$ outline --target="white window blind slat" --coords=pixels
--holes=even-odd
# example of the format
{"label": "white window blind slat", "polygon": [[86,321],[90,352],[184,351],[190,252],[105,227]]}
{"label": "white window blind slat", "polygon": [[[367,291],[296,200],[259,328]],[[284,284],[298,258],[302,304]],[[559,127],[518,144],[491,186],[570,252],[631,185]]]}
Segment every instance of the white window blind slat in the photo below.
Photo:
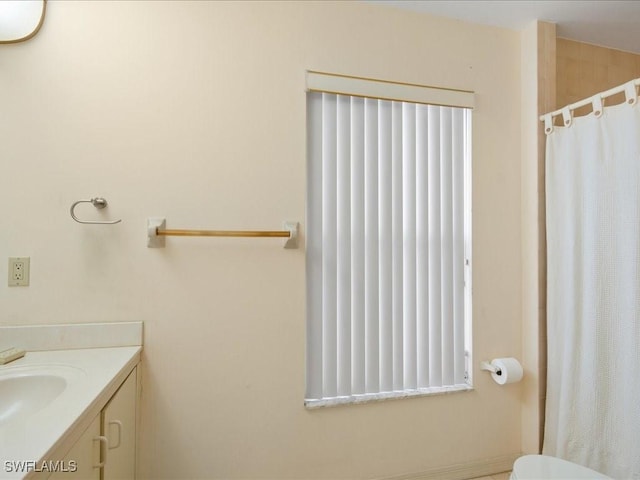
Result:
{"label": "white window blind slat", "polygon": [[[429,181],[428,164],[428,136],[417,134],[415,139],[416,145],[416,174],[415,178],[416,192],[416,286],[417,292],[429,292],[429,263],[428,259],[429,251],[429,209],[428,186]],[[425,294],[417,294],[416,314],[417,318],[416,334],[417,338],[417,383],[419,387],[429,387],[429,296]],[[417,132],[428,132],[428,107],[423,105],[416,105],[416,112]]]}
{"label": "white window blind slat", "polygon": [[308,92],[308,107],[307,288],[307,378],[306,405],[312,406],[469,389],[467,365],[469,346],[469,269],[466,262],[470,234],[468,172],[470,118],[466,109],[322,93]]}
{"label": "white window blind slat", "polygon": [[322,268],[322,144],[322,93],[308,93],[308,115],[307,124],[308,140],[307,211],[306,215],[307,233],[306,245],[307,249],[306,263],[307,331],[306,349],[307,353],[306,373],[307,383],[306,398],[323,398],[324,394],[322,386],[322,330],[323,326],[322,315],[322,300],[323,292],[322,279],[319,274]]}
{"label": "white window blind slat", "polygon": [[453,154],[452,166],[453,202],[453,291],[454,367],[454,382],[458,384],[465,382],[464,331],[464,264],[465,260],[464,243],[464,153],[463,147],[464,143],[463,133],[464,129],[464,111],[456,108],[452,113],[452,132]]}
{"label": "white window blind slat", "polygon": [[403,150],[402,155],[403,167],[403,181],[402,185],[403,197],[403,208],[401,214],[403,218],[403,311],[404,321],[403,325],[404,339],[404,389],[417,389],[417,351],[416,328],[416,221],[415,177],[416,175],[415,156],[416,147],[415,142],[415,104],[403,103]]}
{"label": "white window blind slat", "polygon": [[353,97],[351,101],[352,114],[351,123],[351,136],[352,140],[351,149],[351,200],[352,215],[351,220],[351,236],[352,240],[351,257],[351,293],[352,302],[351,306],[352,320],[352,394],[365,394],[365,292],[364,288],[365,270],[364,258],[365,253],[364,190],[364,174],[365,170],[364,155],[365,130],[364,111],[364,99]]}
{"label": "white window blind slat", "polygon": [[379,155],[378,172],[378,202],[379,222],[378,226],[379,248],[379,328],[380,369],[380,391],[393,391],[393,347],[392,270],[392,165],[392,106],[390,101],[379,101],[378,110],[378,151]]}
{"label": "white window blind slat", "polygon": [[402,148],[402,131],[403,127],[402,118],[402,102],[392,102],[392,164],[391,168],[392,221],[392,286],[393,362],[393,390],[399,391],[404,390],[404,356],[403,273],[403,220],[402,215],[403,207],[402,184],[403,179]]}
{"label": "white window blind slat", "polygon": [[429,345],[430,367],[429,381],[431,386],[442,386],[442,327],[441,248],[441,190],[440,169],[441,139],[440,132],[441,126],[440,107],[428,106],[428,129],[429,149],[428,160],[429,236],[429,333],[430,341]]}
{"label": "white window blind slat", "polygon": [[337,342],[338,351],[337,396],[347,396],[351,394],[351,227],[351,102],[349,96],[337,96],[337,165],[336,169],[337,197],[337,259],[337,290],[336,294],[337,306]]}
{"label": "white window blind slat", "polygon": [[365,392],[370,393],[379,391],[379,340],[378,257],[379,242],[378,233],[378,143],[377,139],[378,129],[378,115],[377,100],[371,99],[365,99],[365,359],[366,367]]}
{"label": "white window blind slat", "polygon": [[336,113],[337,99],[335,95],[322,94],[322,113],[323,117],[322,128],[323,147],[322,152],[322,200],[323,204],[322,213],[322,284],[323,294],[322,301],[323,305],[322,309],[323,327],[322,331],[323,361],[323,389],[326,396],[333,397],[337,396],[337,331],[336,327],[337,307],[336,289],[337,277],[337,265],[336,261],[337,251],[337,237],[336,214],[337,210],[336,179],[337,136],[336,127]]}
{"label": "white window blind slat", "polygon": [[453,192],[452,169],[452,123],[451,109],[441,109],[441,129],[440,133],[441,153],[440,163],[441,167],[441,224],[442,252],[441,256],[442,262],[441,270],[442,302],[442,380],[444,385],[449,385],[454,383],[453,330],[453,215],[452,196]]}

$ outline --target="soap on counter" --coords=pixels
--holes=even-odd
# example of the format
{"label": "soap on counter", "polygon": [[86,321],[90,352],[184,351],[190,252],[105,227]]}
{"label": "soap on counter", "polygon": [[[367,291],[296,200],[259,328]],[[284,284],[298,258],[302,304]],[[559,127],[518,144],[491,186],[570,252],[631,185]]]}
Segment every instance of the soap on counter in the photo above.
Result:
{"label": "soap on counter", "polygon": [[20,349],[13,347],[0,352],[0,365],[3,365],[18,359],[24,357],[26,353],[25,350]]}

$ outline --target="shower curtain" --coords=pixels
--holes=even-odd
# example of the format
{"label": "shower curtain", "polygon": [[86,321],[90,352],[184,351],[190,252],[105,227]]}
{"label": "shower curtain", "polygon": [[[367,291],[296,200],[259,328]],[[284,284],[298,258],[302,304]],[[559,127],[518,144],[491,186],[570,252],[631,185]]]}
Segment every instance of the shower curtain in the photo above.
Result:
{"label": "shower curtain", "polygon": [[604,109],[598,118],[594,113],[574,119],[570,127],[556,127],[547,137],[546,164],[548,365],[547,370],[547,400],[543,454],[559,457],[588,467],[612,477],[623,479],[640,478],[640,110],[634,86],[632,98],[627,88],[627,102]]}

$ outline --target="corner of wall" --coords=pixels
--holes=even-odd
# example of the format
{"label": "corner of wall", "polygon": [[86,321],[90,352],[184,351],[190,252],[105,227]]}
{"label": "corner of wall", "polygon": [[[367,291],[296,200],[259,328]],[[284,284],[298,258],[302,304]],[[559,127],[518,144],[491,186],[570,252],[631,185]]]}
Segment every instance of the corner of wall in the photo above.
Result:
{"label": "corner of wall", "polygon": [[554,24],[535,21],[521,32],[521,149],[521,188],[522,288],[522,359],[525,371],[521,418],[521,449],[523,453],[540,453],[543,436],[546,374],[546,248],[544,178],[544,135],[538,116],[552,109],[555,103],[556,56],[555,51],[556,33]]}

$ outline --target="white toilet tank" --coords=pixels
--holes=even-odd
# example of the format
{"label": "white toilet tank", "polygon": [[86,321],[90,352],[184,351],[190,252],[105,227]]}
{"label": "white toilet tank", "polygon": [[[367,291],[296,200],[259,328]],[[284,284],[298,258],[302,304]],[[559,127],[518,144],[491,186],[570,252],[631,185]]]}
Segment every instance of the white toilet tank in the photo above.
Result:
{"label": "white toilet tank", "polygon": [[537,480],[548,479],[561,480],[574,479],[611,479],[607,476],[583,466],[561,459],[553,457],[541,455],[526,455],[517,459],[514,464],[511,476],[511,480]]}

